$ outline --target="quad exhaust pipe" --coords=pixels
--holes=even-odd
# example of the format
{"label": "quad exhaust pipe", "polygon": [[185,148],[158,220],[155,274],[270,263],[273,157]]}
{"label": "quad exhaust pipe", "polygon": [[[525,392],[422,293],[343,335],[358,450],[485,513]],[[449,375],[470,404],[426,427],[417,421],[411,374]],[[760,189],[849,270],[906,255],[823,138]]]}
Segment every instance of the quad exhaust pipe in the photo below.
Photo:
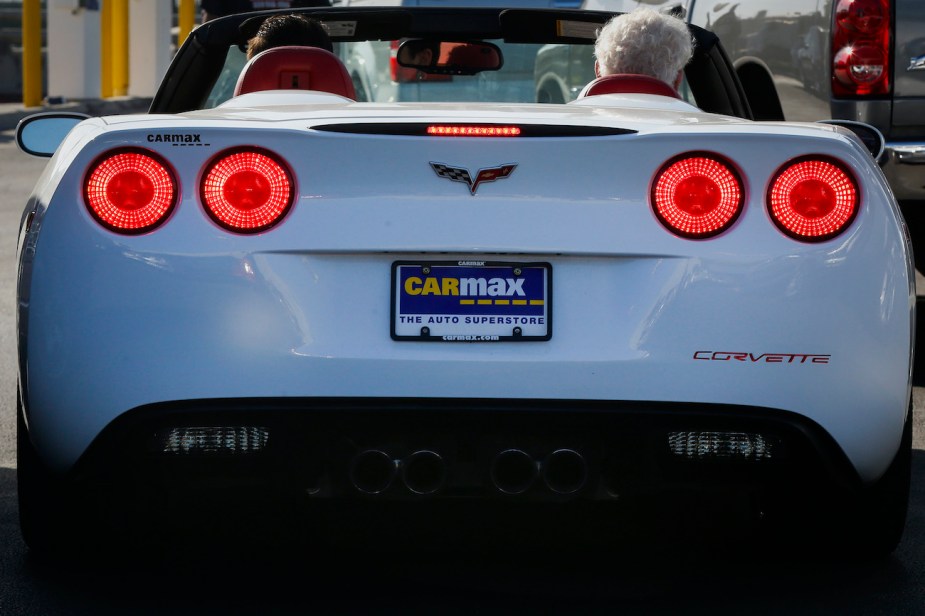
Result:
{"label": "quad exhaust pipe", "polygon": [[446,480],[447,471],[444,459],[438,453],[428,450],[416,451],[403,460],[395,460],[384,451],[375,449],[363,450],[355,456],[350,464],[349,475],[350,482],[356,490],[365,494],[376,495],[386,492],[392,485],[396,477],[400,475],[401,480],[405,487],[414,494],[427,495],[436,493],[442,488]]}
{"label": "quad exhaust pipe", "polygon": [[508,449],[498,453],[492,461],[490,469],[490,478],[495,488],[504,494],[515,495],[524,493],[530,488],[538,476],[539,470],[536,461],[525,451],[518,449]]}
{"label": "quad exhaust pipe", "polygon": [[[509,495],[520,495],[530,490],[539,478],[550,491],[560,495],[574,495],[585,487],[588,479],[588,465],[583,455],[576,450],[565,448],[555,450],[539,461],[522,449],[511,448],[499,451],[490,462],[489,475],[492,486],[501,493]],[[354,489],[367,495],[378,495],[390,490],[397,477],[408,491],[417,495],[432,495],[441,491],[446,484],[448,472],[446,461],[438,452],[423,449],[416,451],[401,460],[395,459],[383,450],[367,449],[355,455],[349,466],[349,480]]]}
{"label": "quad exhaust pipe", "polygon": [[575,450],[562,448],[549,453],[540,464],[525,451],[518,449],[507,449],[497,454],[491,464],[490,478],[495,488],[504,494],[515,495],[522,494],[531,488],[537,478],[541,477],[547,488],[560,495],[569,495],[577,493],[586,485],[588,474],[588,466],[583,456]]}
{"label": "quad exhaust pipe", "polygon": [[569,449],[559,449],[547,455],[542,465],[542,477],[547,487],[557,494],[566,495],[574,494],[583,488],[587,480],[588,472],[587,464],[583,456],[575,450]]}
{"label": "quad exhaust pipe", "polygon": [[383,493],[390,487],[397,473],[397,464],[385,451],[370,449],[358,453],[352,460],[349,471],[349,476],[351,483],[356,490],[366,494],[374,495]]}
{"label": "quad exhaust pipe", "polygon": [[413,453],[401,463],[401,474],[402,480],[407,489],[415,494],[424,495],[434,494],[442,488],[446,480],[446,466],[442,456],[431,450],[422,450]]}

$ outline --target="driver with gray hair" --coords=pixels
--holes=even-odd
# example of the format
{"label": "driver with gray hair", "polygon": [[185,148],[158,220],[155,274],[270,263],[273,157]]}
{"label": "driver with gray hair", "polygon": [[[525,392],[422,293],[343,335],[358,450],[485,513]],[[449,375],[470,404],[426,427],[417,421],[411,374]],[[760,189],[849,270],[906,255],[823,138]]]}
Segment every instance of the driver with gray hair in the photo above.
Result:
{"label": "driver with gray hair", "polygon": [[665,82],[678,90],[683,76],[683,69],[692,56],[693,39],[685,23],[678,18],[646,8],[638,8],[628,13],[617,16],[608,21],[599,32],[595,45],[595,73],[597,77],[618,74],[638,74],[651,76]]}

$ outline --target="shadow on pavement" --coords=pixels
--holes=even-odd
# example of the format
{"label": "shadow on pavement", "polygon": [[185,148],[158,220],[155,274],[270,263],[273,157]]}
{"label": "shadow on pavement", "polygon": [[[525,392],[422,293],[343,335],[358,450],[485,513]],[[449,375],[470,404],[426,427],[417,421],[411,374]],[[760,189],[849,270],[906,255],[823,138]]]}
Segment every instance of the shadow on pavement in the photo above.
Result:
{"label": "shadow on pavement", "polygon": [[[717,540],[695,535],[663,545],[600,552],[481,550],[465,553],[423,550],[414,553],[357,548],[338,553],[303,543],[262,552],[251,550],[247,527],[226,538],[214,552],[200,552],[202,544],[173,537],[162,553],[88,565],[82,558],[70,563],[49,564],[28,554],[19,537],[15,503],[15,470],[0,468],[0,546],[0,613],[33,614],[81,613],[106,614],[182,614],[331,613],[346,614],[391,613],[432,613],[451,614],[531,612],[548,613],[705,613],[798,614],[920,613],[925,601],[925,451],[915,450],[913,461],[913,490],[904,540],[893,556],[876,564],[804,560],[804,554],[771,554],[744,535]],[[561,530],[553,525],[546,530],[551,536]]]}

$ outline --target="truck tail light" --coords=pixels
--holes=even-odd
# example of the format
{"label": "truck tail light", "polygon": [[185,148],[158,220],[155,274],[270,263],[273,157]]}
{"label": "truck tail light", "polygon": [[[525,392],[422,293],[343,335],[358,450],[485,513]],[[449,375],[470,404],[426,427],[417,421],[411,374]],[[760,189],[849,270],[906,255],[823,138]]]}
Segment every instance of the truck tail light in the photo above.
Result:
{"label": "truck tail light", "polygon": [[95,219],[110,230],[126,234],[138,234],[152,230],[166,220],[176,205],[178,193],[175,176],[165,163],[153,153],[137,149],[122,149],[108,153],[96,160],[91,167],[84,183],[84,199],[88,209]]}
{"label": "truck tail light", "polygon": [[742,210],[744,199],[744,190],[738,174],[728,163],[710,154],[692,153],[671,160],[663,166],[656,176],[651,190],[650,201],[657,218],[671,231],[680,236],[693,239],[701,239],[717,235],[731,226]]}
{"label": "truck tail light", "polygon": [[774,222],[786,234],[801,241],[821,241],[832,238],[845,230],[854,219],[858,211],[859,195],[857,184],[847,168],[834,160],[824,157],[805,157],[790,162],[779,170],[773,178],[768,192],[767,203],[769,212]]}
{"label": "truck tail light", "polygon": [[213,160],[206,168],[201,187],[201,199],[206,210],[216,223],[229,230],[242,233],[252,233],[266,230],[278,223],[290,209],[294,199],[294,186],[291,174],[285,165],[273,154],[256,148],[246,148],[223,153]]}
{"label": "truck tail light", "polygon": [[891,65],[890,56],[890,25],[891,19],[890,0],[839,0],[835,8],[832,32],[832,80],[833,94],[837,97],[881,96],[889,93]]}

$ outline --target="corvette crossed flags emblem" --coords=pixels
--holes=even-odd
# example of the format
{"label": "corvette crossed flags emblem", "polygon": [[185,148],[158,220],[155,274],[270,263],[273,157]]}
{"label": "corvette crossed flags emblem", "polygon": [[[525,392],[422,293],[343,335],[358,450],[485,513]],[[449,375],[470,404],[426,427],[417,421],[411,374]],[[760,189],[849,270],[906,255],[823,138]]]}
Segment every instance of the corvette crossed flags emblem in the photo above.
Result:
{"label": "corvette crossed flags emblem", "polygon": [[479,170],[474,181],[469,173],[468,169],[450,166],[442,163],[431,162],[430,164],[438,176],[449,179],[453,181],[462,182],[468,185],[471,195],[475,195],[478,187],[481,183],[490,182],[505,178],[511,175],[511,174],[517,166],[516,164],[508,164],[490,168],[484,168]]}

